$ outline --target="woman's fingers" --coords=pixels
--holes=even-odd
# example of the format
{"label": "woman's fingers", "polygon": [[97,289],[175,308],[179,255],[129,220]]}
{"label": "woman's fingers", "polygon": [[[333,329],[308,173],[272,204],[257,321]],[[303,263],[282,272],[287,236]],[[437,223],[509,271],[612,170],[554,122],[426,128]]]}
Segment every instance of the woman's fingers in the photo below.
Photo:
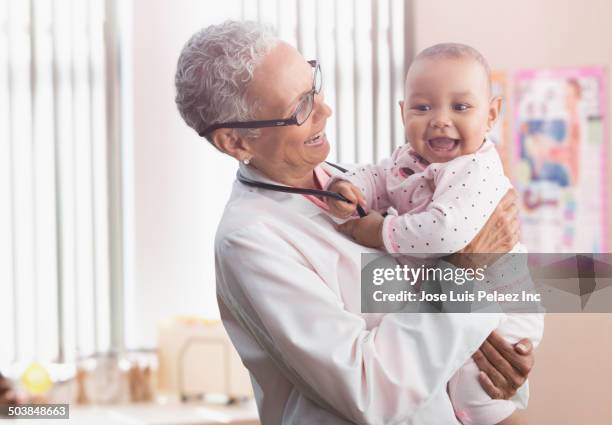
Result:
{"label": "woman's fingers", "polygon": [[514,205],[509,206],[504,212],[505,217],[507,222],[509,223],[513,221],[514,220],[518,219],[519,209],[518,211],[518,207],[516,204],[512,204]]}
{"label": "woman's fingers", "polygon": [[515,191],[512,189],[506,193],[497,206],[492,215],[487,221],[484,226],[468,246],[463,249],[462,252],[473,253],[504,253],[510,251],[513,246],[518,242],[519,235],[518,208],[516,205],[517,196]]}
{"label": "woman's fingers", "polygon": [[487,394],[493,399],[502,399],[503,395],[502,391],[497,388],[490,379],[485,372],[480,372],[478,378],[481,385]]}
{"label": "woman's fingers", "polygon": [[514,189],[509,189],[504,196],[500,201],[495,209],[494,214],[498,219],[497,227],[501,227],[512,219],[518,217],[518,210],[517,203],[518,197]]}
{"label": "woman's fingers", "polygon": [[502,398],[507,399],[513,396],[519,387],[523,385],[533,366],[534,360],[531,341],[527,339],[520,340],[517,344],[512,345],[496,332],[492,332],[476,353],[472,356],[481,371],[487,376],[479,378],[484,390],[493,398]]}
{"label": "woman's fingers", "polygon": [[515,189],[511,187],[506,193],[499,203],[499,207],[503,210],[504,210],[513,205],[516,205],[518,199],[518,195]]}
{"label": "woman's fingers", "polygon": [[515,391],[525,382],[525,378],[516,371],[513,367],[490,342],[486,341],[481,345],[480,349],[487,359],[503,377],[503,382],[510,386],[509,391]]}
{"label": "woman's fingers", "polygon": [[515,244],[519,242],[520,232],[520,223],[518,217],[518,207],[514,201],[517,199],[515,192],[510,189],[499,203],[494,213],[495,223],[492,236],[495,243],[491,244],[497,247],[493,252],[508,252]]}
{"label": "woman's fingers", "polygon": [[519,218],[516,218],[512,220],[510,224],[510,230],[511,234],[516,234],[520,233],[520,221],[517,219]]}
{"label": "woman's fingers", "polygon": [[479,368],[485,374],[492,385],[488,389],[483,386],[483,387],[489,396],[495,399],[505,398],[506,394],[504,390],[507,390],[508,384],[503,376],[491,363],[480,349],[471,356]]}
{"label": "woman's fingers", "polygon": [[504,210],[500,210],[496,211],[498,219],[496,224],[498,228],[507,229],[510,224],[516,219],[518,218],[518,209],[516,205],[512,205]]}
{"label": "woman's fingers", "polygon": [[514,346],[506,341],[503,337],[496,332],[492,332],[487,339],[487,340],[513,367],[513,368],[526,379],[534,364],[534,357],[532,353],[533,345],[529,339],[523,339],[518,342]]}
{"label": "woman's fingers", "polygon": [[533,346],[532,342],[528,338],[524,338],[514,345],[515,350],[521,354],[525,355],[530,354],[533,349]]}

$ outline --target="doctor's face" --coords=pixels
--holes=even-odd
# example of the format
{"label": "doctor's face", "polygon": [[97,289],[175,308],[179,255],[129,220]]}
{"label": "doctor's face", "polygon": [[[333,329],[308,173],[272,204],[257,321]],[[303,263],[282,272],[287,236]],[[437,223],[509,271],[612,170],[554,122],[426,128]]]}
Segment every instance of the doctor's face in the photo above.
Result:
{"label": "doctor's face", "polygon": [[[265,128],[261,129],[260,137],[249,142],[252,165],[274,180],[288,184],[295,184],[306,177],[312,175],[312,170],[327,158],[330,148],[325,133],[326,120],[331,116],[331,108],[325,103],[322,92],[314,95],[313,109],[307,120],[301,125]],[[280,42],[255,69],[253,79],[247,91],[247,99],[259,106],[256,115],[256,120],[265,120],[291,117],[300,102],[313,88],[313,68],[293,46]]]}

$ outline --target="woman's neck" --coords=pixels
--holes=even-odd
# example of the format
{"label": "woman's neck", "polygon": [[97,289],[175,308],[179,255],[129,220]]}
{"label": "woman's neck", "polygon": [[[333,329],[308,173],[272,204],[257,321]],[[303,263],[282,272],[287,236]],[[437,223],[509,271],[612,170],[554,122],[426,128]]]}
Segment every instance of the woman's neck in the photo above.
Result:
{"label": "woman's neck", "polygon": [[271,175],[268,173],[263,172],[266,176],[277,182],[287,186],[302,188],[315,189],[319,188],[317,181],[315,177],[314,169],[310,169],[300,172],[296,170],[278,173],[278,175]]}

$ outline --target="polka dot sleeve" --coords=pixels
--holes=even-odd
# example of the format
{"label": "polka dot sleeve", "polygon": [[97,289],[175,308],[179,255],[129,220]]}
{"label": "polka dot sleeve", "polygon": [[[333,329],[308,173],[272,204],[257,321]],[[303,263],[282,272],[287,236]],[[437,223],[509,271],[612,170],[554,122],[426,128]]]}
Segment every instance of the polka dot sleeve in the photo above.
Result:
{"label": "polka dot sleeve", "polygon": [[363,194],[367,204],[367,210],[375,210],[381,212],[385,212],[392,204],[387,188],[387,177],[393,172],[394,164],[402,148],[401,146],[393,153],[391,157],[385,159],[376,164],[362,165],[356,167],[341,178],[350,182],[358,188]]}

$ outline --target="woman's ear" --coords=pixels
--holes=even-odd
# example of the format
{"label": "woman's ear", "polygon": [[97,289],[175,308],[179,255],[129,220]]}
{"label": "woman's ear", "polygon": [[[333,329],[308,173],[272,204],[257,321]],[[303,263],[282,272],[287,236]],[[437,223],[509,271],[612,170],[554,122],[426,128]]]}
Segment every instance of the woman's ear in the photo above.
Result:
{"label": "woman's ear", "polygon": [[236,130],[232,129],[221,128],[216,130],[211,134],[212,142],[220,151],[241,161],[247,158],[251,158],[252,156],[249,145],[242,136],[240,136]]}
{"label": "woman's ear", "polygon": [[488,130],[491,130],[495,124],[501,113],[502,101],[502,96],[496,96],[491,99],[489,107],[488,122]]}

